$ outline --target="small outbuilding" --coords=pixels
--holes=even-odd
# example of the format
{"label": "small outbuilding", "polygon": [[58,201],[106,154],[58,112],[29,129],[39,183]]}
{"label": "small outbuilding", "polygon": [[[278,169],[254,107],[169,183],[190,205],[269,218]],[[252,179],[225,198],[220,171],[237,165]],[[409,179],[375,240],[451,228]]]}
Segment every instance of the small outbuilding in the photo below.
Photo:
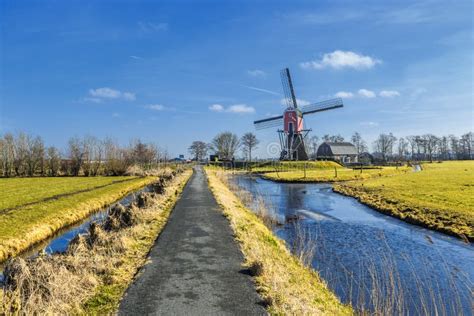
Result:
{"label": "small outbuilding", "polygon": [[356,147],[352,144],[348,142],[324,142],[318,147],[317,154],[317,159],[319,160],[323,159],[332,160],[345,164],[350,163],[358,163],[358,155]]}
{"label": "small outbuilding", "polygon": [[372,155],[368,152],[362,152],[358,157],[359,163],[367,165],[372,164],[374,161],[374,156]]}

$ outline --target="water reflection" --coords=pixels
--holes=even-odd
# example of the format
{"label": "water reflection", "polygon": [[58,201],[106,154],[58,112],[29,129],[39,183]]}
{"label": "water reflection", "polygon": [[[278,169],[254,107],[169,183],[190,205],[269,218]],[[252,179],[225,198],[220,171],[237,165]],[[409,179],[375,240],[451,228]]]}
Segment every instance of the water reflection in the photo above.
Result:
{"label": "water reflection", "polygon": [[[312,265],[328,283],[343,302],[350,302],[355,306],[374,310],[381,306],[390,313],[403,314],[472,314],[472,294],[474,275],[474,247],[454,238],[419,227],[411,225],[379,213],[361,204],[357,200],[333,193],[330,184],[298,184],[278,183],[246,176],[238,176],[233,179],[237,184],[253,194],[262,196],[268,206],[272,208],[280,219],[295,216],[303,217],[297,224],[313,234],[310,243],[316,243],[316,250]],[[295,238],[295,223],[288,223],[275,229],[275,233],[291,245]]]}
{"label": "water reflection", "polygon": [[[87,232],[92,223],[97,223],[99,224],[104,222],[110,209],[118,203],[128,207],[135,199],[138,194],[142,192],[152,192],[152,186],[148,186],[140,190],[129,194],[113,204],[101,210],[95,212],[86,218],[75,224],[64,228],[59,231],[53,236],[41,242],[36,244],[27,250],[17,256],[24,258],[35,257],[41,252],[48,254],[58,253],[62,253],[66,251],[70,243],[76,236]],[[2,272],[4,263],[0,263],[0,284],[3,280],[3,276]]]}

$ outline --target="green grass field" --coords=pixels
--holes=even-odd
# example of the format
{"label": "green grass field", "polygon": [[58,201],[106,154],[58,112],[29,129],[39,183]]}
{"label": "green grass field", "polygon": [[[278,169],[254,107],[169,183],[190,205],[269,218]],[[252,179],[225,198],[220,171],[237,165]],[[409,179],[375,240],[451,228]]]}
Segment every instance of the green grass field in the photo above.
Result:
{"label": "green grass field", "polygon": [[39,178],[0,178],[0,185],[2,191],[0,194],[0,210],[13,208],[30,203],[34,203],[54,196],[73,193],[79,191],[93,189],[100,186],[109,185],[115,182],[134,179],[131,177],[57,177]]}
{"label": "green grass field", "polygon": [[405,220],[414,223],[433,229],[474,240],[474,161],[462,161],[458,162],[428,163],[423,165],[423,171],[414,173],[414,172],[388,177],[373,178],[360,181],[355,181],[336,186],[335,190],[341,193],[356,197],[361,201],[383,212]]}
{"label": "green grass field", "polygon": [[157,177],[147,177],[143,178],[131,177],[60,177],[56,178],[22,178],[0,179],[0,185],[2,189],[0,193],[0,262],[26,249],[33,244],[50,236],[63,227],[74,223],[84,218],[92,212],[112,203],[130,192],[138,189],[154,181]]}

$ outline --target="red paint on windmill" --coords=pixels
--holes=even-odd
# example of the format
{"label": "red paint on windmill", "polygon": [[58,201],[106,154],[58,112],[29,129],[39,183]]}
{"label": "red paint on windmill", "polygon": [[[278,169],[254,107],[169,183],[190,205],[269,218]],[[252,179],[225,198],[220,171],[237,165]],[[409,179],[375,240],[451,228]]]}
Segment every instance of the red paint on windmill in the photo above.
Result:
{"label": "red paint on windmill", "polygon": [[306,137],[311,130],[309,129],[304,129],[303,116],[343,107],[342,99],[339,98],[320,102],[299,107],[297,101],[293,87],[293,83],[290,74],[289,69],[285,68],[280,72],[282,81],[285,100],[287,107],[282,116],[281,115],[254,121],[256,128],[259,129],[280,126],[283,120],[283,129],[278,130],[281,148],[280,160],[308,160],[309,157],[306,150],[305,143]]}
{"label": "red paint on windmill", "polygon": [[296,133],[300,133],[303,129],[303,117],[302,113],[298,109],[292,108],[288,108],[284,113],[284,129],[285,133],[289,133],[291,134]]}

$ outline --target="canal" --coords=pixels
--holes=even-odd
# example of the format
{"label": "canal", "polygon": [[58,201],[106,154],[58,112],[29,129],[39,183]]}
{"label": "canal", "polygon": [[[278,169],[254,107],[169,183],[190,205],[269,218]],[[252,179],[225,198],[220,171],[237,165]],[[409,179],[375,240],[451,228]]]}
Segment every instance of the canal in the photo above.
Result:
{"label": "canal", "polygon": [[[154,188],[150,185],[128,194],[124,197],[110,205],[94,212],[85,218],[74,224],[61,229],[52,236],[40,242],[35,244],[25,251],[19,254],[17,257],[26,258],[31,258],[36,256],[40,253],[51,254],[58,253],[62,253],[66,251],[70,243],[75,237],[88,231],[91,224],[94,223],[100,224],[105,221],[110,210],[118,203],[126,207],[132,203],[141,192],[152,192]],[[2,274],[5,262],[0,262],[0,285],[3,280],[3,274]]]}
{"label": "canal", "polygon": [[310,263],[344,303],[349,303],[359,310],[378,311],[384,310],[384,314],[425,314],[472,315],[474,271],[474,247],[455,238],[422,228],[382,214],[360,203],[355,199],[334,193],[331,184],[278,183],[251,176],[239,175],[232,178],[233,182],[256,197],[260,196],[264,202],[281,224],[274,227],[274,233],[284,240],[290,248],[301,240],[314,248],[314,255]]}

